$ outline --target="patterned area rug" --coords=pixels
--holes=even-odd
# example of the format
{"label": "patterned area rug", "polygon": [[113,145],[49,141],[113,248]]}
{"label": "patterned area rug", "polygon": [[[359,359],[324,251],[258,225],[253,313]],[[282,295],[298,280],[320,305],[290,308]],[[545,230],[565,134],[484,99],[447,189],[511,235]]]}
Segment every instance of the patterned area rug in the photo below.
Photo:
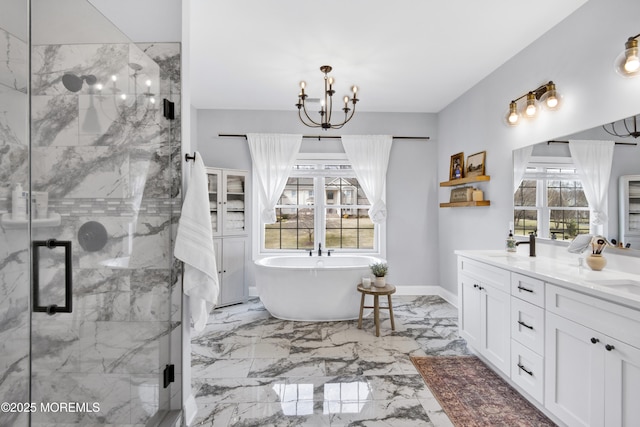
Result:
{"label": "patterned area rug", "polygon": [[552,426],[556,425],[475,356],[432,356],[428,357],[411,357],[413,363],[455,426],[467,427],[480,426]]}

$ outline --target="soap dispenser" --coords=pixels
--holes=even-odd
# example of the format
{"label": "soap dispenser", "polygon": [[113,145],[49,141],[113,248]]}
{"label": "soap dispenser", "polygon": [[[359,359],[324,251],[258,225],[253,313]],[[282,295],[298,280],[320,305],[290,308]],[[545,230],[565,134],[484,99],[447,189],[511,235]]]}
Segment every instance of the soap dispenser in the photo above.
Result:
{"label": "soap dispenser", "polygon": [[507,252],[516,252],[517,248],[516,241],[513,235],[511,230],[509,230],[509,234],[507,239],[506,242],[506,248]]}

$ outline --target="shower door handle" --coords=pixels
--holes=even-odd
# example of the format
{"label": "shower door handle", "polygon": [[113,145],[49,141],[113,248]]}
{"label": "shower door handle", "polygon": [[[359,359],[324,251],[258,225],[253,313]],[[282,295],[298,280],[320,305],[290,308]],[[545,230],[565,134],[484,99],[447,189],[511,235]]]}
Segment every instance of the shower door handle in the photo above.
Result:
{"label": "shower door handle", "polygon": [[[44,241],[33,241],[33,312],[44,312],[50,315],[57,313],[72,313],[72,252],[71,241],[59,241],[55,239],[49,239]],[[45,247],[49,249],[53,249],[57,247],[63,247],[65,251],[64,257],[65,259],[65,279],[64,294],[65,306],[59,306],[55,304],[51,304],[47,306],[40,305],[40,287],[39,260],[40,262],[39,251],[39,247]]]}

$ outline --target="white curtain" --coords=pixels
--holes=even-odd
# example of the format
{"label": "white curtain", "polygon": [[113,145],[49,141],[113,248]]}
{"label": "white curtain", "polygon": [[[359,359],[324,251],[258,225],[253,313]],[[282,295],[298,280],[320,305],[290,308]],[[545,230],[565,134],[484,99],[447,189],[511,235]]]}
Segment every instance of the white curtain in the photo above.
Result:
{"label": "white curtain", "polygon": [[262,206],[261,213],[261,220],[266,224],[276,223],[275,207],[285,187],[301,145],[303,135],[275,134],[247,134],[250,151],[253,162],[253,169],[257,179]]}
{"label": "white curtain", "polygon": [[569,144],[571,155],[582,183],[585,195],[592,213],[592,224],[597,226],[606,223],[607,219],[607,197],[615,143],[611,141],[579,140],[571,140]]}
{"label": "white curtain", "polygon": [[387,214],[385,199],[386,176],[391,147],[393,139],[390,135],[346,135],[341,138],[346,153],[355,173],[357,179],[371,205],[368,213],[373,223],[378,224],[382,223],[386,220]]}
{"label": "white curtain", "polygon": [[533,147],[532,145],[513,151],[513,168],[514,172],[513,177],[513,190],[514,194],[518,189],[521,184],[524,177],[526,171],[527,165],[531,157]]}

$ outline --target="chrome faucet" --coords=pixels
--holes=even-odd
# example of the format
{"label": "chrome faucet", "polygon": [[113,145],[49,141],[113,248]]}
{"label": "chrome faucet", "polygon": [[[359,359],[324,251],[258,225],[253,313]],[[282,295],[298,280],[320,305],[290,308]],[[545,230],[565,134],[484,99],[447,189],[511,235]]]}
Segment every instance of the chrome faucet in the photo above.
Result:
{"label": "chrome faucet", "polygon": [[321,242],[320,244],[319,242],[318,251],[318,256],[322,256]]}
{"label": "chrome faucet", "polygon": [[521,244],[528,244],[529,246],[529,256],[532,257],[536,257],[535,233],[531,232],[529,236],[529,241],[520,241],[516,242],[516,246],[520,245]]}

